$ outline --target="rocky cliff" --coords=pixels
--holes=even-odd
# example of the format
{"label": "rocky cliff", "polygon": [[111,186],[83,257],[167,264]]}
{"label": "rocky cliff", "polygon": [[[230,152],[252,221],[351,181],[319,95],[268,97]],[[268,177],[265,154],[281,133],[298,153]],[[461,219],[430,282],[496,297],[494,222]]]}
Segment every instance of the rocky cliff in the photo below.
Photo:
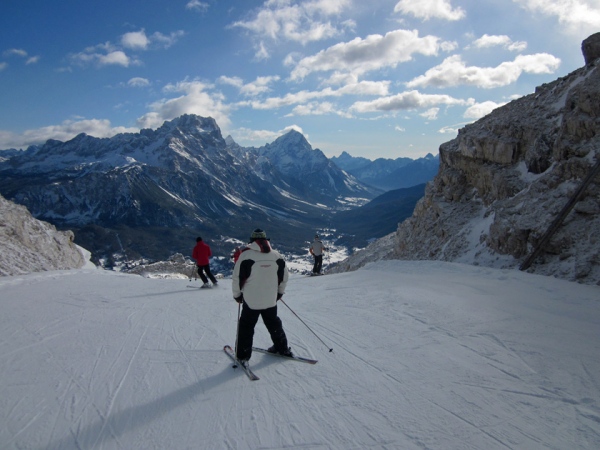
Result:
{"label": "rocky cliff", "polygon": [[69,231],[57,231],[55,227],[32,217],[26,207],[10,202],[0,195],[0,246],[2,250],[0,254],[0,276],[16,275],[39,271],[73,269],[83,267],[86,262],[82,253],[73,242],[74,234]]}
{"label": "rocky cliff", "polygon": [[[518,268],[539,243],[541,238],[578,189],[600,158],[600,61],[598,52],[600,37],[599,33],[585,40],[582,46],[586,65],[565,77],[537,88],[535,93],[521,98],[495,110],[486,117],[461,129],[457,138],[440,146],[440,169],[433,181],[428,183],[424,197],[419,201],[411,218],[404,221],[393,235],[393,250],[383,241],[375,243],[361,255],[347,260],[337,270],[351,270],[375,259],[433,259],[502,268]],[[600,176],[596,175],[528,271],[591,284],[600,284]]]}

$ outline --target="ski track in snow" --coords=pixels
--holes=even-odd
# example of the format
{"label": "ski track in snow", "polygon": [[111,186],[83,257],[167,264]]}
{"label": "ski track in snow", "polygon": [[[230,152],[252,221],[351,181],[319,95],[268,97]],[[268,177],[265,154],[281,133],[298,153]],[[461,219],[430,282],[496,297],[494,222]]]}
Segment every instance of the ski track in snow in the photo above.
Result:
{"label": "ski track in snow", "polygon": [[[512,271],[437,262],[386,261],[349,273],[319,277],[292,276],[284,300],[325,343],[321,342],[281,303],[278,310],[294,352],[320,361],[312,367],[254,352],[250,367],[262,379],[250,382],[222,351],[224,344],[235,345],[238,307],[231,297],[230,280],[221,280],[217,289],[188,289],[188,280],[157,280],[96,270],[62,271],[0,278],[0,380],[0,449],[289,449],[600,449],[600,288]],[[266,347],[271,342],[261,320],[256,326],[255,345]]]}

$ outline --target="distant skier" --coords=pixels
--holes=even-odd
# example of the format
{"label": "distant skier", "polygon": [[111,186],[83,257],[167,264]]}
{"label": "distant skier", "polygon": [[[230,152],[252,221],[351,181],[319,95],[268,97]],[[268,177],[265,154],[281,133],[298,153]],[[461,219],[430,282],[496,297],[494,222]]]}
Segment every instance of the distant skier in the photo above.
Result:
{"label": "distant skier", "polygon": [[239,322],[236,357],[243,365],[250,359],[252,352],[254,329],[260,315],[270,335],[274,345],[268,349],[269,352],[292,356],[281,321],[277,314],[277,301],[283,297],[288,279],[288,270],[282,256],[276,251],[272,249],[264,231],[256,228],[251,234],[250,243],[247,250],[241,252],[235,265],[232,277],[232,291],[234,299],[243,306]]}
{"label": "distant skier", "polygon": [[192,257],[196,262],[198,270],[198,274],[203,282],[202,288],[209,288],[212,286],[207,282],[209,277],[215,287],[218,284],[216,279],[211,272],[209,263],[209,259],[212,255],[210,246],[203,241],[202,237],[197,237],[196,240],[197,243],[194,248],[192,253]]}
{"label": "distant skier", "polygon": [[309,249],[309,251],[314,258],[314,264],[312,272],[312,275],[320,275],[321,273],[323,258],[323,252],[327,250],[327,249],[324,245],[320,239],[318,234],[315,234],[314,240]]}

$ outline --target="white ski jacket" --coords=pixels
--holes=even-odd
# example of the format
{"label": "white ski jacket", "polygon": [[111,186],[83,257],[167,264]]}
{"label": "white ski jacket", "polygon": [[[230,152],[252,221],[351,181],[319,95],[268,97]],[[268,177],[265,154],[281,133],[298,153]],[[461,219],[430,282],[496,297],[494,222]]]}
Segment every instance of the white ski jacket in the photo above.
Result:
{"label": "white ski jacket", "polygon": [[248,248],[242,252],[235,265],[232,278],[232,292],[234,298],[238,298],[242,293],[247,306],[254,310],[267,309],[276,305],[278,294],[284,295],[289,274],[285,262],[280,254],[271,248],[269,242],[265,239],[259,239],[249,244]]}
{"label": "white ski jacket", "polygon": [[321,240],[315,239],[311,246],[309,250],[311,254],[315,256],[319,256],[322,255],[325,248],[325,247]]}

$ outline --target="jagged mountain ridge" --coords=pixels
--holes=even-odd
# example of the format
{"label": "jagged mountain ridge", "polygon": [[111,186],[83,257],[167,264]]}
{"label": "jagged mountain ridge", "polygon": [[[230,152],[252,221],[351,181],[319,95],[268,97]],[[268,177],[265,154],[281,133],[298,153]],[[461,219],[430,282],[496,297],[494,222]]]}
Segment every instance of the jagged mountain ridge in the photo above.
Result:
{"label": "jagged mountain ridge", "polygon": [[[82,246],[96,252],[104,253],[122,249],[132,257],[141,256],[164,259],[175,252],[189,253],[187,247],[195,234],[206,233],[219,238],[223,236],[245,238],[249,230],[258,225],[271,228],[271,234],[292,246],[301,243],[297,230],[316,227],[324,209],[345,207],[345,195],[363,198],[363,203],[373,196],[369,190],[337,168],[341,182],[322,187],[317,201],[310,196],[307,200],[302,194],[311,189],[286,174],[284,160],[275,158],[273,163],[268,157],[282,149],[294,155],[294,145],[300,145],[298,155],[323,154],[312,150],[302,135],[282,136],[279,142],[287,145],[274,145],[261,154],[230,149],[214,119],[185,115],[166,123],[156,130],[143,130],[101,139],[82,134],[67,142],[49,141],[43,145],[32,147],[0,162],[0,191],[8,198],[26,206],[34,216],[64,228],[73,228]],[[319,177],[308,167],[304,173],[307,180]]]}
{"label": "jagged mountain ridge", "polygon": [[[164,226],[190,226],[195,221],[214,214],[230,215],[236,208],[236,203],[246,201],[251,209],[260,200],[269,205],[279,194],[269,185],[253,175],[249,169],[237,162],[233,156],[224,150],[226,145],[214,120],[189,116],[183,116],[177,120],[167,123],[155,131],[143,129],[139,134],[131,133],[100,139],[82,134],[67,142],[49,141],[41,147],[31,148],[0,166],[0,171],[8,180],[3,181],[2,188],[17,202],[28,206],[34,216],[66,225],[84,225],[90,223],[102,226],[111,226],[116,221],[132,226],[145,226],[155,222]],[[189,208],[194,212],[188,218],[185,213]]]}
{"label": "jagged mountain ridge", "polygon": [[346,173],[324,155],[320,149],[313,149],[304,136],[295,130],[291,130],[271,143],[258,148],[243,148],[238,146],[232,147],[239,154],[243,154],[247,161],[262,178],[283,190],[289,191],[307,201],[332,206],[331,200],[332,194],[337,195],[338,203],[347,204],[353,198],[366,199],[381,194],[380,190],[366,186],[353,176]]}
{"label": "jagged mountain ridge", "polygon": [[352,156],[346,152],[342,152],[341,156],[330,158],[336,165],[355,177],[360,181],[364,183],[386,191],[411,187],[430,181],[437,173],[439,166],[439,155],[427,154],[425,157],[414,160],[410,158],[402,157],[394,159],[379,158],[373,161],[366,158]]}
{"label": "jagged mountain ridge", "polygon": [[[566,205],[600,158],[600,32],[583,42],[593,40],[594,58],[584,54],[587,65],[553,82],[538,87],[534,93],[511,102],[461,130],[456,138],[440,146],[440,169],[433,181],[427,184],[425,195],[418,203],[412,216],[400,224],[397,231],[348,259],[334,270],[339,271],[352,270],[369,262],[381,259],[430,259],[459,262],[501,268],[517,268],[538,245],[543,235]],[[596,176],[528,271],[585,283],[600,284],[600,177]]]}

